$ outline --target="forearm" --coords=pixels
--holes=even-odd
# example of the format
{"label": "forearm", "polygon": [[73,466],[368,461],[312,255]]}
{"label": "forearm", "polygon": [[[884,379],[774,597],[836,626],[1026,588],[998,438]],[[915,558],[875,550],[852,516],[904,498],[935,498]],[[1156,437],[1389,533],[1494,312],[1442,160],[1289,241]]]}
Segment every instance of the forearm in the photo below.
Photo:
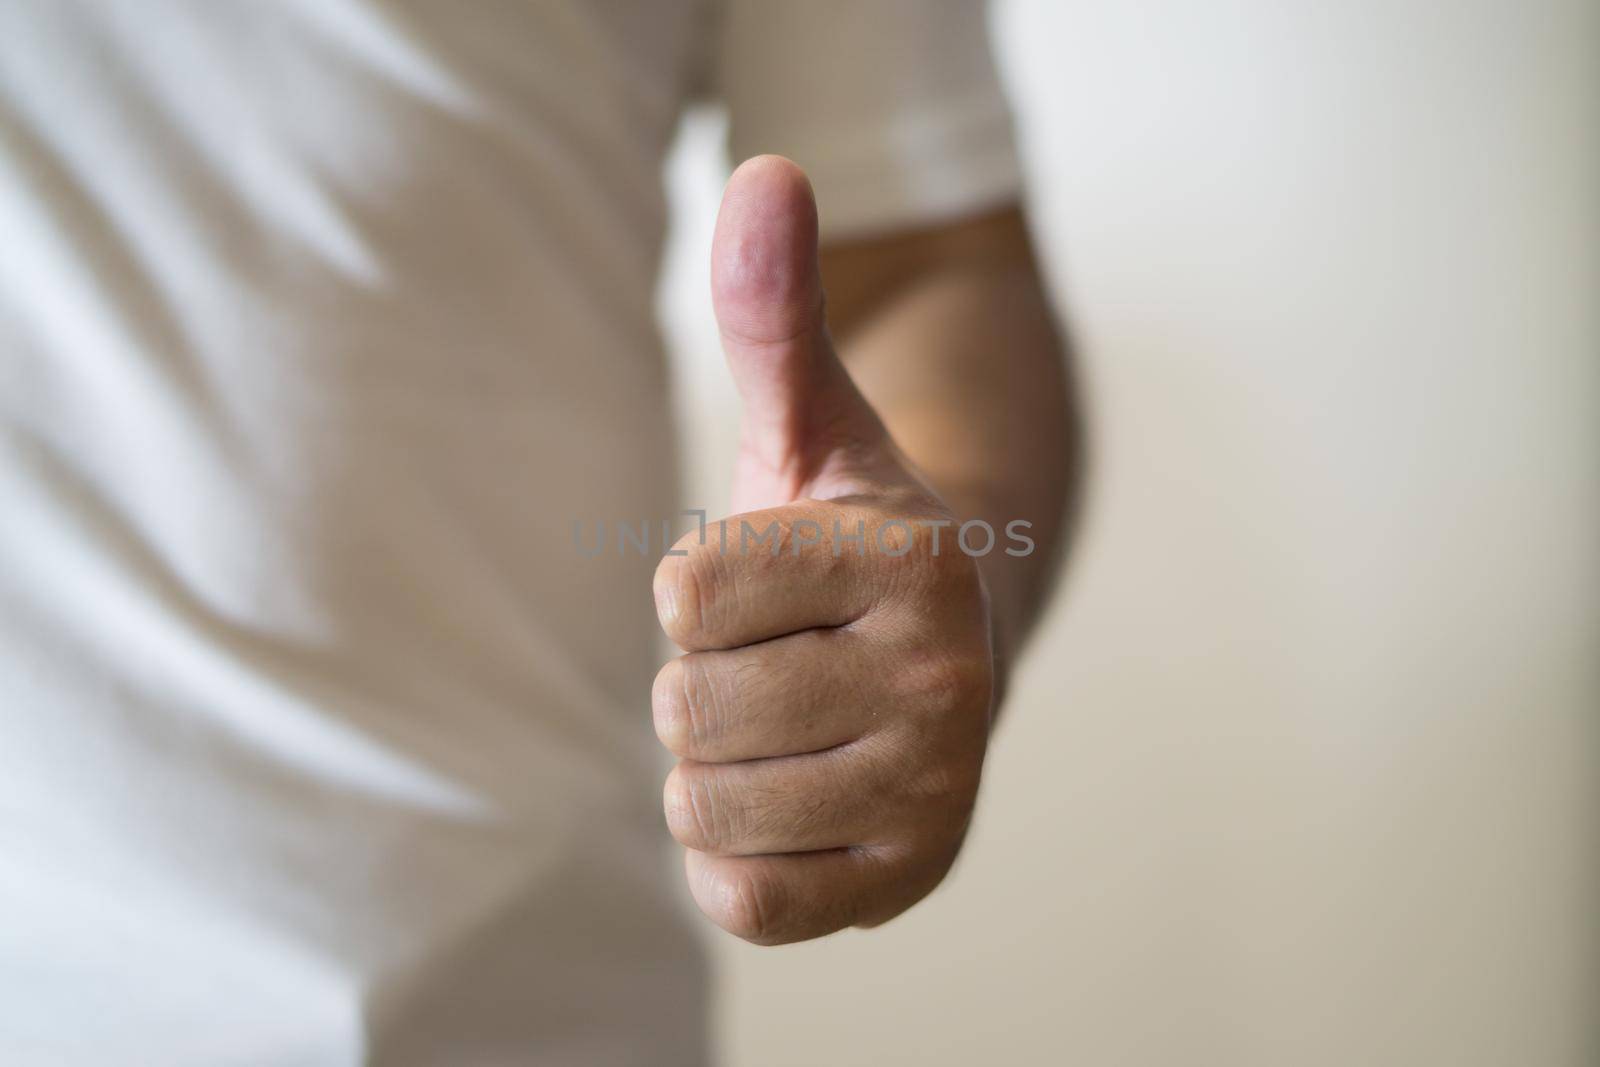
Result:
{"label": "forearm", "polygon": [[[891,256],[875,278],[859,270],[835,271],[841,284],[833,287],[824,258],[831,322],[850,372],[911,461],[961,520],[982,518],[997,532],[996,548],[979,559],[989,590],[1000,682],[1046,601],[1075,502],[1082,449],[1063,345],[1031,255],[1019,215],[1013,212],[972,223],[955,237],[957,247],[934,250],[917,264],[911,248],[898,266]],[[1023,556],[1006,555],[1006,526],[1015,520],[1023,520],[1034,550]]]}

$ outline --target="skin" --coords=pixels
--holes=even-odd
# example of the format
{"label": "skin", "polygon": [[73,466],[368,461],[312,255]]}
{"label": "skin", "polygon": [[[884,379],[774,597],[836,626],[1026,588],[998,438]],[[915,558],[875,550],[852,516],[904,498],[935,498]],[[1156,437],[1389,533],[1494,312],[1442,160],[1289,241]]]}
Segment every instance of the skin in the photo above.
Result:
{"label": "skin", "polygon": [[[713,243],[711,289],[726,358],[744,405],[733,489],[735,516],[681,540],[658,567],[653,590],[662,627],[685,654],[665,664],[653,688],[657,736],[679,760],[664,785],[668,829],[685,848],[688,885],[699,907],[718,926],[755,944],[780,944],[887,921],[939,884],[958,854],[976,800],[987,742],[1010,662],[1042,607],[1070,511],[1079,455],[1065,362],[1019,212],[1014,207],[955,224],[819,250],[813,192],[799,167],[768,155],[742,164],[727,186]],[[956,525],[970,517],[989,521],[999,536],[995,550],[978,559],[956,548]],[[1007,556],[1006,523],[1029,520],[1032,554]],[[833,540],[834,525],[848,534],[864,523],[866,545]],[[753,537],[776,522],[778,551]]]}

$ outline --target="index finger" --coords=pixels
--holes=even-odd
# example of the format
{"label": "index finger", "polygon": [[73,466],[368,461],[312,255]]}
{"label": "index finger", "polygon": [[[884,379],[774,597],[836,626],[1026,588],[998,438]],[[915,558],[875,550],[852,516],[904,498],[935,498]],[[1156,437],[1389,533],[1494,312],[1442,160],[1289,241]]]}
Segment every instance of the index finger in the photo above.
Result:
{"label": "index finger", "polygon": [[[886,564],[904,561],[884,558],[875,539],[876,517],[865,508],[836,502],[803,501],[706,525],[703,544],[695,534],[680,540],[675,548],[683,555],[667,555],[658,566],[653,586],[661,628],[685,651],[729,649],[809,629],[844,625],[864,617],[887,594]],[[891,536],[909,536],[908,529]]]}

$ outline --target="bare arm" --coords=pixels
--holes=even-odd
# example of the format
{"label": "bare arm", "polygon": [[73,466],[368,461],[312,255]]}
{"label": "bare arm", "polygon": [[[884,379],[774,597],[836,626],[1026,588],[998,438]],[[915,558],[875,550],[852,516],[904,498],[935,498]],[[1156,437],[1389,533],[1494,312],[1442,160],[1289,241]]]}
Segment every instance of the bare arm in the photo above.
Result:
{"label": "bare arm", "polygon": [[1020,209],[1013,207],[945,226],[825,246],[820,259],[830,324],[846,366],[903,451],[961,519],[983,518],[1001,535],[1011,519],[1028,519],[1036,549],[1026,557],[1007,556],[1000,548],[980,560],[990,595],[1000,685],[1046,601],[1078,497],[1082,471],[1083,439],[1068,371],[1066,347],[1053,319]]}

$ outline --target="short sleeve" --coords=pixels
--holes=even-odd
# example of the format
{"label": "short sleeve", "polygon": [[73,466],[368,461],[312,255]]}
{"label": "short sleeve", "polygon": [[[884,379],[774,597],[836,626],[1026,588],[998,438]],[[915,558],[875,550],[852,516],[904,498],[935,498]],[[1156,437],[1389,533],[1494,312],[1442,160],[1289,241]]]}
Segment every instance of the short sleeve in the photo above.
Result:
{"label": "short sleeve", "polygon": [[720,10],[711,72],[714,89],[729,109],[729,153],[735,161],[769,151],[789,156],[806,169],[816,189],[824,238],[885,231],[949,220],[1008,202],[1020,196],[1021,178],[1010,112],[993,63],[985,2],[977,0],[727,0]]}

